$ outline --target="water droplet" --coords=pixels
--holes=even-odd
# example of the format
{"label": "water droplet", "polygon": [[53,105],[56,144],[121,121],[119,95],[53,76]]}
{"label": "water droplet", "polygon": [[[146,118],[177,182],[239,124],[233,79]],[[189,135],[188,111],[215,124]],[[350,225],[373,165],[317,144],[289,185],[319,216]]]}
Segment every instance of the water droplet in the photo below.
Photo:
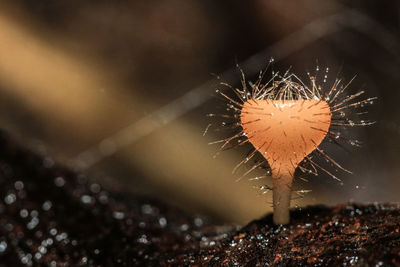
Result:
{"label": "water droplet", "polygon": [[202,219],[198,217],[194,219],[194,223],[197,227],[201,227],[203,224],[204,223]]}
{"label": "water droplet", "polygon": [[36,210],[32,210],[30,213],[31,217],[37,217],[38,215],[38,211]]}
{"label": "water droplet", "polygon": [[49,246],[53,244],[53,239],[52,238],[48,238],[47,241],[47,245],[49,245]]}
{"label": "water droplet", "polygon": [[38,224],[39,223],[39,219],[37,217],[33,217],[29,223],[28,221],[27,227],[30,231],[31,230],[35,228]]}
{"label": "water droplet", "polygon": [[116,220],[121,220],[125,218],[125,214],[122,212],[118,211],[114,211],[113,214],[113,218],[118,219]]}
{"label": "water droplet", "polygon": [[22,190],[24,187],[24,185],[22,181],[16,181],[14,185],[15,189],[18,190]]}
{"label": "water droplet", "polygon": [[38,249],[41,254],[43,254],[47,253],[47,248],[43,246],[39,246]]}
{"label": "water droplet", "polygon": [[49,231],[52,236],[53,234],[53,236],[57,234],[57,229],[53,228],[51,229],[49,230],[51,231]]}
{"label": "water droplet", "polygon": [[63,232],[64,233],[60,233],[60,234],[56,236],[56,240],[59,241],[61,241],[67,238],[68,237],[67,233]]}
{"label": "water droplet", "polygon": [[97,194],[95,193],[99,193],[101,189],[100,185],[96,183],[92,184],[91,183],[90,188],[91,192]]}
{"label": "water droplet", "polygon": [[151,205],[147,204],[143,205],[142,204],[141,210],[143,214],[148,214],[148,215],[153,213],[153,209]]}
{"label": "water droplet", "polygon": [[149,243],[148,242],[147,236],[143,234],[138,240],[138,242],[145,244]]}
{"label": "water droplet", "polygon": [[42,208],[45,212],[46,211],[50,210],[52,206],[52,202],[50,201],[46,201],[42,204]]}
{"label": "water droplet", "polygon": [[22,209],[21,211],[20,209],[20,215],[22,218],[26,218],[29,214],[27,210],[26,209]]}
{"label": "water droplet", "polygon": [[10,193],[12,194],[8,194],[4,199],[4,202],[9,205],[15,202],[16,200],[16,195],[14,193]]}
{"label": "water droplet", "polygon": [[65,181],[63,177],[56,177],[54,180],[54,182],[57,187],[61,187],[65,185]]}
{"label": "water droplet", "polygon": [[159,220],[159,222],[160,226],[164,228],[165,226],[166,228],[167,223],[167,219],[163,217],[162,216]]}
{"label": "water droplet", "polygon": [[189,229],[189,225],[187,224],[183,224],[180,226],[180,230],[183,231],[187,231]]}
{"label": "water droplet", "polygon": [[105,204],[109,203],[108,202],[108,197],[106,193],[101,193],[99,197],[98,198],[100,203]]}
{"label": "water droplet", "polygon": [[28,264],[29,260],[30,261],[27,255],[23,256],[21,259],[21,263],[24,264]]}
{"label": "water droplet", "polygon": [[86,264],[88,260],[88,258],[86,257],[82,257],[80,261],[82,265],[83,264]]}
{"label": "water droplet", "polygon": [[82,195],[81,198],[81,202],[85,204],[90,204],[92,201],[92,197],[88,195]]}
{"label": "water droplet", "polygon": [[2,252],[6,251],[7,247],[7,243],[5,241],[1,241],[0,244],[0,253],[4,253]]}

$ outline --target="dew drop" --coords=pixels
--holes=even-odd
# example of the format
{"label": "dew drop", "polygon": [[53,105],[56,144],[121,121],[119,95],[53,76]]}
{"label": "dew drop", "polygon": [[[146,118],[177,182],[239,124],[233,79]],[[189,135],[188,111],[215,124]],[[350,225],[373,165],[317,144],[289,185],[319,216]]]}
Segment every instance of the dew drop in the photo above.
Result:
{"label": "dew drop", "polygon": [[121,220],[125,218],[125,214],[122,212],[118,211],[114,211],[113,214],[113,218],[118,219],[116,220]]}
{"label": "dew drop", "polygon": [[51,229],[49,230],[51,231],[49,231],[52,236],[53,234],[53,236],[57,234],[57,229],[53,228]]}
{"label": "dew drop", "polygon": [[2,253],[6,251],[8,245],[7,244],[5,241],[1,241],[0,244],[0,253]]}
{"label": "dew drop", "polygon": [[21,181],[16,181],[14,185],[15,189],[18,190],[22,190],[24,187],[24,183]]}
{"label": "dew drop", "polygon": [[162,228],[163,228],[167,226],[167,219],[165,217],[161,217],[159,220],[159,223]]}
{"label": "dew drop", "polygon": [[148,242],[147,236],[143,234],[138,240],[138,242],[145,244],[149,243]]}
{"label": "dew drop", "polygon": [[39,219],[37,217],[33,217],[29,223],[28,221],[27,227],[30,231],[31,230],[35,228],[39,223]]}
{"label": "dew drop", "polygon": [[20,209],[20,215],[22,218],[26,218],[29,214],[27,210],[26,209],[22,209],[21,211]]}
{"label": "dew drop", "polygon": [[38,246],[40,247],[38,249],[41,254],[43,254],[47,253],[47,251],[46,247],[42,246]]}
{"label": "dew drop", "polygon": [[194,219],[194,223],[197,227],[201,227],[203,224],[204,223],[202,219],[198,217]]}
{"label": "dew drop", "polygon": [[99,202],[103,204],[107,204],[108,202],[108,197],[106,193],[101,193],[98,198]]}
{"label": "dew drop", "polygon": [[187,231],[189,229],[189,225],[187,224],[183,224],[180,226],[180,230],[183,231]]}
{"label": "dew drop", "polygon": [[63,187],[65,185],[65,181],[63,177],[56,177],[54,180],[55,185],[58,187]]}
{"label": "dew drop", "polygon": [[99,184],[95,183],[90,185],[90,190],[91,192],[96,194],[100,192],[101,188]]}
{"label": "dew drop", "polygon": [[151,205],[147,204],[146,204],[142,206],[141,209],[142,213],[144,214],[148,214],[148,215],[153,213],[153,209]]}
{"label": "dew drop", "polygon": [[9,205],[15,202],[16,200],[16,195],[13,193],[8,194],[4,199],[4,202]]}
{"label": "dew drop", "polygon": [[90,204],[92,201],[92,197],[88,195],[82,195],[81,198],[81,202],[85,204]]}
{"label": "dew drop", "polygon": [[60,233],[60,234],[56,236],[56,240],[59,241],[61,241],[67,238],[68,237],[67,233],[63,232],[64,233]]}
{"label": "dew drop", "polygon": [[45,212],[46,211],[50,210],[52,206],[52,202],[50,201],[46,201],[42,204],[42,208]]}

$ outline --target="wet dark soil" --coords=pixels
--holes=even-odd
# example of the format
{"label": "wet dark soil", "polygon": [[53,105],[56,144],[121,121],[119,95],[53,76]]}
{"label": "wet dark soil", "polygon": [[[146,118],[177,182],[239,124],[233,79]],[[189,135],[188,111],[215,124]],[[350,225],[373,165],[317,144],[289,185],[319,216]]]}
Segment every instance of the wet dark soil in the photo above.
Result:
{"label": "wet dark soil", "polygon": [[367,205],[349,204],[333,207],[315,206],[293,211],[290,226],[273,226],[271,214],[252,222],[242,228],[231,225],[218,225],[203,217],[194,216],[150,198],[119,194],[107,191],[98,184],[90,182],[86,177],[54,164],[50,158],[38,156],[22,148],[5,135],[0,134],[0,266],[276,266],[400,266],[400,206],[388,204],[371,204]]}

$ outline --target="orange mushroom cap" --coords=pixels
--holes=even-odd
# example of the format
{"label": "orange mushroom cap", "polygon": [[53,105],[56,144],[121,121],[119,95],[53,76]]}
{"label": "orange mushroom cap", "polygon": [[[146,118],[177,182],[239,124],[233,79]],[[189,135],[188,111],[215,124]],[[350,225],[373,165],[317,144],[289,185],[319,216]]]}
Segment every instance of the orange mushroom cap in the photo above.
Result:
{"label": "orange mushroom cap", "polygon": [[277,178],[284,174],[289,174],[293,177],[294,171],[300,162],[308,155],[317,148],[327,134],[331,123],[332,116],[329,105],[326,101],[320,100],[249,100],[244,103],[240,115],[243,132],[246,133],[250,143],[261,153],[268,162],[272,171],[273,177]]}

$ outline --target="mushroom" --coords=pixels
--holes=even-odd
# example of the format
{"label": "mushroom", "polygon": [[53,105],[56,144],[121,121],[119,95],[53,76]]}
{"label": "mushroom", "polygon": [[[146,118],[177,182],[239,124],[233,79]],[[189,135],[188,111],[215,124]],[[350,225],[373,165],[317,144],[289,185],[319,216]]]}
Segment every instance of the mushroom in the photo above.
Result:
{"label": "mushroom", "polygon": [[[217,154],[228,148],[244,145],[249,142],[255,149],[234,168],[234,172],[247,163],[258,153],[265,159],[251,167],[241,178],[259,167],[268,166],[272,177],[273,205],[274,211],[273,220],[275,224],[288,224],[290,220],[290,204],[294,175],[297,168],[304,172],[316,174],[318,168],[335,179],[341,181],[334,174],[313,160],[313,153],[323,157],[333,166],[346,172],[351,173],[328,155],[319,146],[324,139],[340,144],[347,144],[358,147],[360,143],[356,140],[343,136],[341,130],[347,127],[372,125],[373,121],[362,120],[353,114],[366,114],[358,112],[352,112],[373,103],[376,97],[358,100],[363,91],[352,94],[347,94],[347,89],[350,83],[343,85],[341,80],[337,79],[328,87],[326,81],[328,69],[327,67],[322,86],[317,84],[316,76],[309,76],[310,83],[309,87],[294,74],[287,72],[282,76],[276,73],[267,82],[263,82],[266,71],[261,72],[256,82],[252,83],[246,83],[244,72],[240,70],[242,74],[242,88],[235,88],[226,83],[220,83],[233,90],[233,95],[217,90],[227,103],[227,110],[234,114],[210,114],[210,116],[234,120],[229,123],[223,122],[218,125],[238,128],[242,128],[232,136],[212,143],[223,143]],[[265,185],[260,188],[270,190],[271,186]],[[260,178],[268,178],[267,174]]]}

